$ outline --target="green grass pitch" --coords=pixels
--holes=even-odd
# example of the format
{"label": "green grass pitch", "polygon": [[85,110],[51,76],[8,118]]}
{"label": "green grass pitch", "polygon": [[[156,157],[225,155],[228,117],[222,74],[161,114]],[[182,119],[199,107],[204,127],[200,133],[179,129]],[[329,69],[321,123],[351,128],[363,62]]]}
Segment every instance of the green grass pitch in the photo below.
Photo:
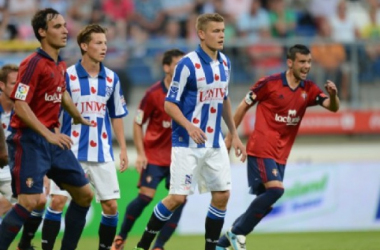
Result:
{"label": "green grass pitch", "polygon": [[[266,234],[252,234],[247,237],[247,249],[258,250],[380,250],[380,231],[370,231],[368,232],[340,232],[306,233],[278,233],[274,234],[270,233]],[[181,236],[175,235],[167,244],[165,250],[200,250],[204,249],[204,241],[203,236]],[[98,238],[82,238],[78,246],[77,250],[96,250],[97,248]],[[132,250],[139,239],[137,236],[132,236],[128,241],[124,250]],[[37,249],[41,249],[39,236],[33,242]],[[57,239],[55,250],[60,250],[60,239]],[[14,242],[10,249],[12,250],[16,249],[16,245]]]}

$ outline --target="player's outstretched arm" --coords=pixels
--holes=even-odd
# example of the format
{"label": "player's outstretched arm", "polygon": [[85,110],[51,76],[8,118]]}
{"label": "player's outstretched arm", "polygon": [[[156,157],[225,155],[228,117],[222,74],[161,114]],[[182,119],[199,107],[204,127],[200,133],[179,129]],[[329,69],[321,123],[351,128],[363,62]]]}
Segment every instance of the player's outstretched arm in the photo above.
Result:
{"label": "player's outstretched arm", "polygon": [[73,119],[73,123],[76,124],[81,124],[91,126],[91,122],[90,121],[83,118],[73,102],[71,98],[69,93],[66,90],[63,94],[62,99],[62,106],[69,114]]}
{"label": "player's outstretched arm", "polygon": [[167,114],[175,121],[181,126],[185,128],[187,131],[189,135],[194,141],[195,143],[200,144],[204,144],[207,139],[206,135],[200,128],[195,126],[190,122],[188,121],[179,108],[176,104],[168,101],[165,101],[164,107]]}
{"label": "player's outstretched arm", "polygon": [[142,125],[138,124],[136,120],[133,124],[133,138],[136,150],[137,150],[137,154],[136,163],[135,163],[137,171],[141,174],[142,170],[146,168],[148,161],[145,153],[143,139],[143,132]]}
{"label": "player's outstretched arm", "polygon": [[5,143],[5,136],[4,131],[2,126],[0,126],[0,168],[2,168],[8,164],[8,158],[7,151]]}
{"label": "player's outstretched arm", "polygon": [[125,139],[124,130],[123,118],[112,118],[111,121],[112,125],[115,135],[116,139],[118,142],[120,149],[120,172],[124,172],[127,169],[129,160],[128,162],[127,148]]}
{"label": "player's outstretched arm", "polygon": [[241,156],[241,161],[244,162],[247,156],[245,147],[241,141],[238,135],[234,120],[232,116],[231,108],[231,104],[229,98],[227,98],[223,103],[223,118],[229,130],[229,134],[231,139],[230,142],[231,142],[230,146],[232,146],[235,150],[235,154],[237,157]]}
{"label": "player's outstretched arm", "polygon": [[322,106],[327,109],[333,112],[337,112],[339,109],[340,102],[339,100],[337,88],[334,82],[327,80],[326,85],[325,83],[325,88],[328,94],[329,94],[329,98],[323,101]]}
{"label": "player's outstretched arm", "polygon": [[16,114],[27,126],[35,131],[41,135],[50,143],[58,146],[64,149],[70,149],[72,144],[72,140],[67,135],[61,134],[57,134],[51,131],[40,122],[31,109],[28,103],[20,100],[16,100],[14,108]]}

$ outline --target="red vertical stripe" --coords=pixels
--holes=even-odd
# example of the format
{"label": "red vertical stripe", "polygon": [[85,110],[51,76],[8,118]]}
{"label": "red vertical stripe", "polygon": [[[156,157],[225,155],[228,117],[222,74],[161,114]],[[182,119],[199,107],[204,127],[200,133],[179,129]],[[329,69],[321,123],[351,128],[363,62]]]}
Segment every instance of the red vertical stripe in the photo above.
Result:
{"label": "red vertical stripe", "polygon": [[15,185],[17,194],[20,194],[21,190],[21,185],[20,181],[21,175],[20,177],[21,165],[21,161],[23,150],[20,142],[22,134],[21,130],[17,130],[17,131],[13,138],[14,143],[16,147],[14,161],[14,167],[13,171],[15,178]]}
{"label": "red vertical stripe", "polygon": [[263,158],[257,158],[258,168],[259,166],[260,175],[264,184],[265,183],[268,181],[267,176],[264,160]]}

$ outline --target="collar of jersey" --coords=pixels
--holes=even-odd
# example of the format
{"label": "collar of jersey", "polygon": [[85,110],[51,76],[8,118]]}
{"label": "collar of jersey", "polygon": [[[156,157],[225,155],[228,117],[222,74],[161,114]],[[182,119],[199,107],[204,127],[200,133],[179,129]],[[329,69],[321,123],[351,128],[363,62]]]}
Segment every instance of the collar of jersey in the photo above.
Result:
{"label": "collar of jersey", "polygon": [[[41,49],[43,48],[37,48],[37,53],[46,58],[52,61],[55,61],[43,50]],[[57,63],[58,63],[62,61],[62,59],[58,54],[58,59]]]}
{"label": "collar of jersey", "polygon": [[[281,74],[282,76],[282,82],[283,86],[285,86],[289,87],[289,85],[286,78],[286,71]],[[305,86],[304,81],[301,81],[299,85],[300,87],[304,88]]]}
{"label": "collar of jersey", "polygon": [[[81,60],[80,60],[76,63],[75,67],[76,67],[77,74],[79,78],[86,78],[91,76],[86,72],[86,71],[81,64]],[[101,62],[100,64],[100,71],[98,75],[99,78],[99,76],[105,79],[106,77],[105,69],[103,64]]]}
{"label": "collar of jersey", "polygon": [[[209,64],[210,63],[213,61],[211,57],[202,49],[200,45],[199,44],[196,50],[196,52],[199,56],[204,62]],[[222,59],[219,51],[218,50],[217,58],[220,63],[223,63],[223,59]]]}
{"label": "collar of jersey", "polygon": [[167,94],[168,89],[166,88],[164,80],[162,80],[161,83],[162,88],[165,94],[166,92]]}

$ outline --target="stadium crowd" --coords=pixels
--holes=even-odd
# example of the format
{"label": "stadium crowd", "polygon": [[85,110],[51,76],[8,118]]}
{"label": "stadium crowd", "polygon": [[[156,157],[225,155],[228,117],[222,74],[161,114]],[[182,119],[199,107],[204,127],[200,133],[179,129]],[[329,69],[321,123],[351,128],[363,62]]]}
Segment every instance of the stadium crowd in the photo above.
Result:
{"label": "stadium crowd", "polygon": [[66,0],[0,0],[0,40],[11,40],[15,42],[17,50],[17,42],[35,42],[33,31],[30,25],[30,19],[37,9],[49,7],[57,9],[66,19],[72,46],[63,50],[65,59],[70,63],[78,59],[78,51],[74,40],[82,26],[91,23],[98,23],[108,28],[108,57],[106,63],[128,82],[135,84],[150,84],[161,72],[159,67],[155,66],[161,59],[163,51],[175,47],[187,52],[194,48],[198,39],[194,29],[196,16],[201,13],[214,12],[222,14],[226,21],[225,39],[226,45],[225,51],[234,63],[233,82],[246,83],[285,68],[284,60],[287,45],[299,40],[310,45],[316,66],[311,78],[318,82],[323,82],[326,77],[337,83],[343,100],[349,100],[351,59],[354,49],[358,64],[359,82],[371,82],[380,76],[380,46],[373,43],[380,35],[380,2],[376,0],[201,0]]}

